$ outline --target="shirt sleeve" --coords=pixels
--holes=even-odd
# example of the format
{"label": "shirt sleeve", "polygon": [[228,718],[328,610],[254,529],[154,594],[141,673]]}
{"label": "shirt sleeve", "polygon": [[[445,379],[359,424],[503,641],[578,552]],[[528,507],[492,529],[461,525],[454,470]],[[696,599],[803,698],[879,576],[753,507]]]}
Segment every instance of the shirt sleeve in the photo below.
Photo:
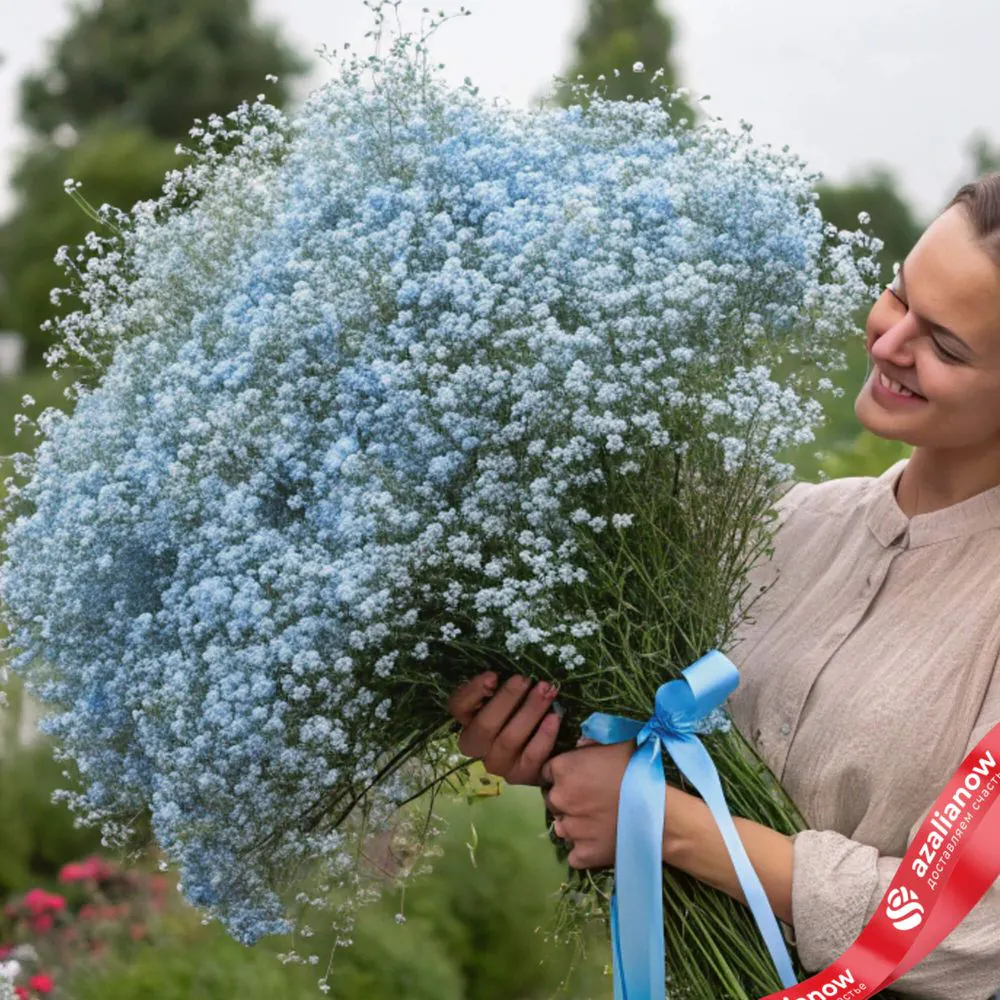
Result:
{"label": "shirt sleeve", "polygon": [[[793,838],[792,916],[795,940],[801,962],[812,973],[829,965],[851,946],[880,903],[903,859],[881,854],[873,847],[853,840],[834,831],[805,830]],[[1000,986],[1000,880],[996,881],[970,913],[937,948],[891,987],[894,994],[926,1000],[987,1000]],[[1000,719],[1000,679],[996,668],[963,759]],[[911,843],[934,799],[908,833],[907,846]]]}

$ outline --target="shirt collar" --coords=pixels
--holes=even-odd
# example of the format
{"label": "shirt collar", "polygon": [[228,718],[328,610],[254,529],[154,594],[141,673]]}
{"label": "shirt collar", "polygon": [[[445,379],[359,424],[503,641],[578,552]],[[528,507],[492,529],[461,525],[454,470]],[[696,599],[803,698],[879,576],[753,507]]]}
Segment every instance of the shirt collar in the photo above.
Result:
{"label": "shirt collar", "polygon": [[895,488],[908,460],[903,458],[871,482],[866,519],[868,527],[883,547],[917,548],[937,542],[970,535],[991,528],[1000,527],[1000,486],[994,487],[958,503],[939,510],[908,518],[900,508],[895,496]]}

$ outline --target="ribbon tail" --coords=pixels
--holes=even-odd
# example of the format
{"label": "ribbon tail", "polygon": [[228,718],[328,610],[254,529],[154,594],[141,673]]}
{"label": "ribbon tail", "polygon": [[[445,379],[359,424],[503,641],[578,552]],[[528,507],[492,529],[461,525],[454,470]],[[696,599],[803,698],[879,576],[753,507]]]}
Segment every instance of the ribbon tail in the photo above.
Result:
{"label": "ribbon tail", "polygon": [[738,879],[752,914],[785,988],[798,985],[786,943],[775,916],[758,877],[747,855],[727,806],[718,773],[707,750],[697,738],[666,739],[666,749],[683,774],[698,791],[709,808],[717,824],[735,868]]}
{"label": "ribbon tail", "polygon": [[615,965],[621,972],[621,996],[616,991],[616,1000],[665,1000],[665,946],[662,889],[662,846],[666,784],[659,740],[654,738],[644,742],[631,758],[621,785],[617,831],[615,882]]}
{"label": "ribbon tail", "polygon": [[621,952],[618,922],[618,901],[617,892],[613,892],[611,901],[610,914],[613,975],[614,1000],[627,1000],[625,988],[625,978]]}

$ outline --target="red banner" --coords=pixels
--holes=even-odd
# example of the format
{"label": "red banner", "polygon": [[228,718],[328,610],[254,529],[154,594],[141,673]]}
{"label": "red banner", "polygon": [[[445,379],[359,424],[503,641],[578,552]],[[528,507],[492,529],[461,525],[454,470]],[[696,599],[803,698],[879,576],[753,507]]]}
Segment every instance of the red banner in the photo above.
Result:
{"label": "red banner", "polygon": [[833,964],[794,987],[773,993],[760,1000],[839,1000],[872,996],[890,985],[930,953],[960,923],[1000,875],[1000,808],[993,808],[1000,798],[1000,725],[995,726],[969,755],[939,796],[913,840],[876,911],[853,945]]}

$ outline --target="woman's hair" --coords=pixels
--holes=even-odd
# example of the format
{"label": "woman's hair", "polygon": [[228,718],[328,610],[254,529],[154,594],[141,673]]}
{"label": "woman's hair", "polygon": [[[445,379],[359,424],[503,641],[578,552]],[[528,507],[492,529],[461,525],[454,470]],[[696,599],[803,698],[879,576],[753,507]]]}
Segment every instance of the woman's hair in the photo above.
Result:
{"label": "woman's hair", "polygon": [[1000,171],[985,176],[961,187],[947,207],[962,205],[967,211],[984,249],[1000,264]]}

